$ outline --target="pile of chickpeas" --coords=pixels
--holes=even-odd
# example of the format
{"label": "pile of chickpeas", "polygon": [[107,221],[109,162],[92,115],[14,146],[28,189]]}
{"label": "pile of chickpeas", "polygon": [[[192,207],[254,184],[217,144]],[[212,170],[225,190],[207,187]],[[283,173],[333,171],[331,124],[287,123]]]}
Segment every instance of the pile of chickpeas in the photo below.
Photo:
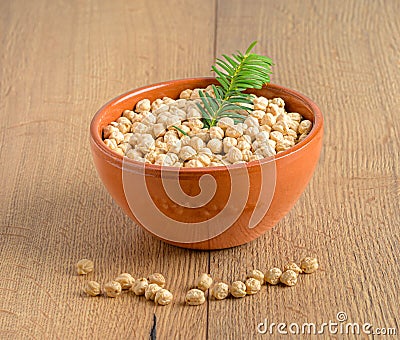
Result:
{"label": "pile of chickpeas", "polygon": [[201,167],[220,166],[247,162],[269,157],[289,149],[306,138],[312,128],[312,122],[296,112],[287,112],[283,98],[267,98],[253,95],[253,109],[243,122],[237,123],[230,117],[224,117],[219,120],[216,125],[208,128],[204,126],[201,113],[197,105],[202,103],[198,92],[202,91],[214,96],[211,86],[204,89],[187,89],[181,92],[179,99],[174,99],[167,97],[157,99],[152,102],[148,99],[141,99],[132,110],[125,110],[119,118],[103,128],[103,139],[105,144],[116,153],[140,162],[166,166],[183,167]]}

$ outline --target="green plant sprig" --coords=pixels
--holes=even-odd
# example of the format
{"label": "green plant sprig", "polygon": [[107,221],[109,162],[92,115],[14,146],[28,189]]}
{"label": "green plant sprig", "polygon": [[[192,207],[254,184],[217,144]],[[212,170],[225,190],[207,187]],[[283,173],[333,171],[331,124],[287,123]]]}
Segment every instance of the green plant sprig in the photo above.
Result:
{"label": "green plant sprig", "polygon": [[222,117],[229,117],[233,119],[235,123],[242,122],[252,110],[252,104],[251,95],[243,92],[248,89],[261,89],[263,85],[270,81],[271,67],[273,64],[271,59],[251,52],[258,41],[253,41],[243,55],[240,51],[230,57],[223,54],[223,59],[217,58],[216,65],[212,66],[212,70],[217,74],[216,78],[220,85],[216,86],[212,85],[215,98],[208,93],[201,91],[199,92],[201,103],[196,103],[202,114],[203,122],[207,127],[215,126]]}
{"label": "green plant sprig", "polygon": [[182,133],[183,135],[188,136],[188,135],[185,131],[174,125],[171,126],[176,129],[178,131]]}

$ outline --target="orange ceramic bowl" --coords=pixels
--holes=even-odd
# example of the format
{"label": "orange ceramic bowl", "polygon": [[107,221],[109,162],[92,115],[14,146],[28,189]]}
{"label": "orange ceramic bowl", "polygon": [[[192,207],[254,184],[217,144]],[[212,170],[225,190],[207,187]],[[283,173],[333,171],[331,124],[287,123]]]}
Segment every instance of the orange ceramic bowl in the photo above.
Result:
{"label": "orange ceramic bowl", "polygon": [[[102,140],[102,129],[120,116],[124,110],[133,108],[138,101],[148,97],[151,101],[165,96],[177,99],[181,91],[190,88],[204,88],[210,84],[217,84],[215,78],[190,78],[159,83],[130,91],[108,102],[95,114],[90,127],[90,140],[92,154],[97,171],[106,188],[117,203],[134,222],[165,242],[182,247],[196,249],[220,249],[241,245],[251,241],[262,235],[286,215],[301,195],[312,176],[320,155],[323,133],[323,117],[318,107],[309,99],[296,91],[272,84],[250,92],[269,98],[280,97],[285,100],[287,112],[298,112],[313,122],[313,128],[305,139],[293,147],[272,157],[247,163],[216,167],[198,168],[175,168],[141,163],[119,155],[107,147]],[[203,176],[208,178],[208,185],[214,185],[215,189],[211,198],[205,200],[202,205],[184,204],[169,195],[164,184],[171,180],[173,189],[179,187],[188,200],[201,194]]]}

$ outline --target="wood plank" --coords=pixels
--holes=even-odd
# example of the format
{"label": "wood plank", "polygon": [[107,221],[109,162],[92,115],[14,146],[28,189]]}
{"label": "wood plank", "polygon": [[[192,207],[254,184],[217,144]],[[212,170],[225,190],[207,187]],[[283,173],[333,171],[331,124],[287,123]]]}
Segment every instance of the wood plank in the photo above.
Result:
{"label": "wood plank", "polygon": [[[0,11],[1,38],[0,99],[1,114],[0,129],[0,239],[0,338],[98,338],[116,339],[148,338],[153,324],[153,313],[158,316],[157,333],[159,339],[171,338],[178,333],[185,338],[206,338],[207,306],[192,310],[182,305],[184,290],[191,285],[197,273],[208,269],[209,252],[192,252],[167,245],[151,237],[135,226],[116,205],[103,187],[95,172],[89,149],[89,123],[96,110],[111,98],[132,88],[164,80],[208,74],[214,53],[214,1],[74,1],[55,1],[43,0],[31,2],[17,1],[2,1]],[[121,299],[85,298],[80,290],[87,278],[106,282],[125,270],[137,277],[160,271],[167,277],[169,289],[177,295],[173,306],[157,307],[141,298],[124,295]],[[74,264],[83,256],[95,260],[95,272],[85,277],[77,277],[74,272]]]}
{"label": "wood plank", "polygon": [[[266,318],[271,322],[326,322],[335,319],[337,311],[345,311],[352,322],[368,322],[377,327],[398,327],[399,217],[399,96],[399,27],[395,15],[399,12],[400,2],[332,1],[252,1],[245,4],[238,1],[190,1],[154,2],[102,1],[70,2],[41,0],[30,3],[19,0],[0,3],[0,201],[0,338],[148,338],[153,324],[153,312],[158,316],[157,335],[159,339],[180,338],[252,338],[256,336],[256,326]],[[260,294],[240,300],[213,301],[195,308],[183,306],[183,296],[198,274],[208,269],[209,253],[188,251],[163,244],[133,226],[107,194],[95,173],[88,146],[88,126],[93,113],[107,100],[131,88],[163,80],[209,74],[216,42],[217,54],[243,49],[254,39],[260,40],[257,51],[271,56],[276,64],[273,82],[297,89],[315,100],[326,115],[326,135],[320,164],[307,190],[291,212],[276,228],[251,244],[236,248],[212,253],[210,271],[217,280],[243,279],[247,270],[254,267],[264,269],[311,253],[320,257],[321,272],[303,277],[295,288],[265,287]],[[80,290],[86,278],[74,276],[74,263],[83,256],[95,259],[96,271],[87,278],[105,282],[124,270],[137,277],[157,270],[165,273],[176,296],[173,306],[157,308],[143,299],[124,295],[119,299],[85,298]],[[218,17],[216,41],[214,35],[214,20]]]}
{"label": "wood plank", "polygon": [[228,281],[244,279],[247,269],[258,268],[264,270],[274,265],[283,266],[286,261],[299,259],[308,254],[315,255],[320,259],[321,269],[317,274],[301,276],[299,284],[293,288],[264,287],[260,294],[240,300],[209,301],[209,339],[253,338],[257,336],[256,325],[266,319],[270,322],[335,322],[337,312],[347,312],[349,322],[368,322],[377,327],[399,327],[398,315],[399,311],[399,232],[400,220],[398,215],[400,186],[399,168],[400,98],[399,48],[400,26],[396,16],[400,9],[399,1],[372,2],[368,1],[271,1],[232,2],[222,0],[218,3],[217,42],[217,55],[245,49],[251,41],[258,39],[257,51],[273,58],[275,64],[272,82],[296,89],[314,99],[325,114],[326,129],[323,154],[312,181],[292,211],[272,230],[251,244],[224,251],[211,252],[211,274],[217,278]]}

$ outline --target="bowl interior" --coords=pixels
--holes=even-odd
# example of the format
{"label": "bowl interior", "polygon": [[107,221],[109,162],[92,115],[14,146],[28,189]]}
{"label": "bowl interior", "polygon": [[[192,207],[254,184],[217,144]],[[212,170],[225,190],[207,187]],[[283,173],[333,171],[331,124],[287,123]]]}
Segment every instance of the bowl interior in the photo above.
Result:
{"label": "bowl interior", "polygon": [[[174,99],[179,98],[179,93],[186,89],[204,88],[211,84],[218,84],[216,78],[193,78],[169,81],[144,87],[130,91],[115,98],[108,102],[97,112],[92,121],[91,126],[91,137],[95,144],[103,152],[115,160],[122,159],[122,156],[109,149],[102,141],[102,134],[103,128],[120,117],[123,111],[127,109],[132,110],[138,101],[146,98],[151,101],[166,96]],[[272,157],[279,158],[284,157],[300,148],[304,146],[309,142],[322,126],[322,116],[317,106],[308,98],[296,91],[274,84],[269,84],[258,90],[253,89],[246,92],[269,98],[280,97],[285,101],[285,107],[288,112],[297,112],[307,119],[313,122],[313,128],[307,137],[302,141],[291,148]],[[194,172],[199,171],[203,172],[210,168],[182,168],[180,171]],[[159,170],[160,166],[146,163],[146,167],[150,169]],[[126,161],[134,164],[138,162],[128,159]],[[211,167],[216,170],[222,167]],[[250,165],[255,161],[247,163]]]}

